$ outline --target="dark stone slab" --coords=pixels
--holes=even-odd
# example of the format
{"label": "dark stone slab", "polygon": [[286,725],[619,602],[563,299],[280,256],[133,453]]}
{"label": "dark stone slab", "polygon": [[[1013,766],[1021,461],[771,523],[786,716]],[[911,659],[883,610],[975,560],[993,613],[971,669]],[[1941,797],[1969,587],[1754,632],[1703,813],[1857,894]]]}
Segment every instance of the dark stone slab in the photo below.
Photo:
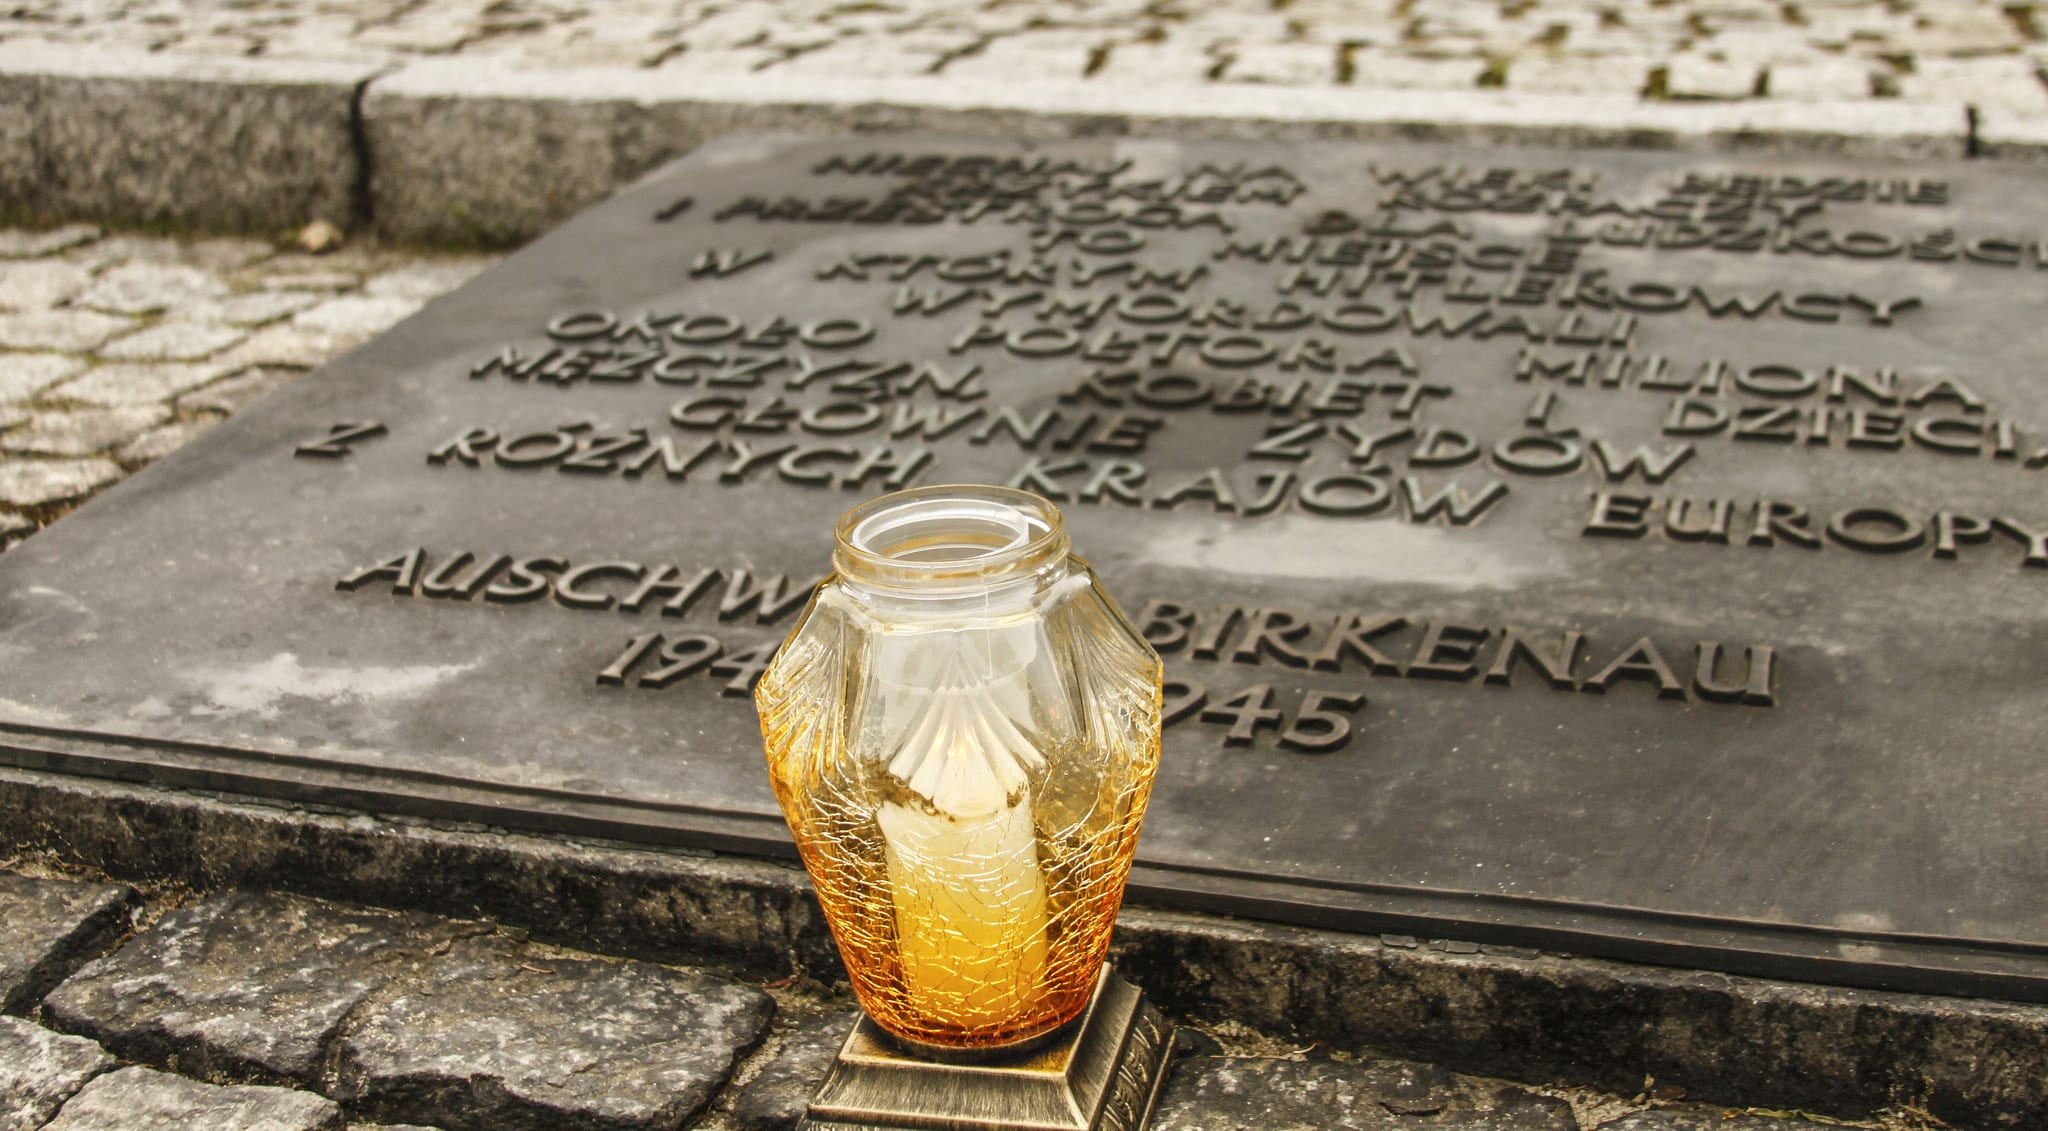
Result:
{"label": "dark stone slab", "polygon": [[1653,1110],[1634,1113],[1601,1125],[1601,1131],[1810,1131],[1816,1124],[1810,1120],[1755,1115],[1719,1110]]}
{"label": "dark stone slab", "polygon": [[745,1131],[788,1131],[804,1115],[810,1099],[820,1085],[858,1016],[849,1012],[808,1018],[790,1032],[761,1071],[739,1090],[731,1106],[733,1120]]}
{"label": "dark stone slab", "polygon": [[196,907],[171,912],[150,930],[67,980],[45,1002],[45,1017],[56,1027],[95,1038],[120,1055],[197,1077],[314,1085],[341,1023],[369,994],[457,939],[489,928],[426,916],[346,908],[273,894],[236,892],[217,896]]}
{"label": "dark stone slab", "polygon": [[2040,480],[2048,462],[2041,194],[2018,169],[1629,153],[1092,140],[1041,146],[891,140],[723,142],[619,195],[324,372],[267,400],[0,559],[0,757],[20,764],[568,832],[773,854],[789,850],[762,771],[747,684],[824,568],[831,520],[857,498],[910,482],[1012,481],[1059,497],[1079,545],[1168,658],[1172,723],[1134,885],[1137,900],[1345,928],[1922,992],[2048,1001],[2048,882],[2033,833],[2048,796],[2037,748],[2048,704],[2034,689],[2048,617]]}
{"label": "dark stone slab", "polygon": [[473,940],[367,1003],[342,1038],[335,1095],[357,1112],[394,1120],[422,1120],[452,1131],[631,1131],[673,1128],[695,1117],[725,1081],[739,1058],[762,1037],[773,1010],[772,999],[760,991],[699,973],[640,963],[523,955],[500,940]]}
{"label": "dark stone slab", "polygon": [[1151,1125],[1159,1131],[1232,1131],[1255,1127],[1267,1131],[1385,1131],[1396,1128],[1439,1128],[1445,1131],[1577,1131],[1568,1103],[1513,1087],[1473,1085],[1436,1066],[1408,1061],[1298,1061],[1245,1057],[1188,1056],[1176,1062]]}
{"label": "dark stone slab", "polygon": [[115,1066],[116,1060],[92,1041],[62,1035],[14,1018],[0,1017],[0,1131],[33,1131],[44,1126],[59,1107],[93,1077]]}
{"label": "dark stone slab", "polygon": [[65,1104],[46,1131],[188,1131],[201,1127],[211,1131],[340,1131],[343,1125],[341,1109],[332,1101],[314,1094],[276,1087],[213,1085],[136,1066],[99,1076]]}
{"label": "dark stone slab", "polygon": [[62,978],[97,953],[129,926],[131,913],[137,902],[136,892],[124,886],[39,878],[0,872],[0,1012],[21,1013],[30,1008]]}

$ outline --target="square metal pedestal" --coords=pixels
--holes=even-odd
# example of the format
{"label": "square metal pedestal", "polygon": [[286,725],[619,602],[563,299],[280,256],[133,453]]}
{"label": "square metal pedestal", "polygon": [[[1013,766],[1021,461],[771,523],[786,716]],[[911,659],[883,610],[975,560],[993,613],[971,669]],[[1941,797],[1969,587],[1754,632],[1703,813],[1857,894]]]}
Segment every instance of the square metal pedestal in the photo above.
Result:
{"label": "square metal pedestal", "polygon": [[1012,1059],[970,1064],[944,1063],[899,1051],[865,1014],[860,1017],[811,1103],[798,1131],[853,1131],[876,1128],[930,1128],[976,1131],[1141,1131],[1151,1116],[1171,1051],[1174,1028],[1134,987],[1115,976],[1106,964],[1089,1007],[1056,1041]]}

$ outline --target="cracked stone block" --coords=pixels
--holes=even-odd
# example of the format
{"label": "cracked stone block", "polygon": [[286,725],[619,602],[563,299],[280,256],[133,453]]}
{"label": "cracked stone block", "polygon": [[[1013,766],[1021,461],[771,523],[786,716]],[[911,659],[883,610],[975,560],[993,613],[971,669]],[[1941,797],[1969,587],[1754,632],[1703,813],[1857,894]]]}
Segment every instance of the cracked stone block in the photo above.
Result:
{"label": "cracked stone block", "polygon": [[1103,75],[1114,80],[1144,82],[1201,83],[1217,63],[1217,59],[1191,46],[1174,43],[1159,44],[1122,44],[1112,47],[1106,58]]}
{"label": "cracked stone block", "polygon": [[732,1106],[732,1115],[743,1131],[789,1131],[805,1113],[809,1101],[829,1069],[858,1015],[848,1012],[811,1018],[791,1032],[760,1072],[742,1088]]}
{"label": "cracked stone block", "polygon": [[45,1125],[63,1103],[80,1090],[90,1079],[114,1067],[117,1061],[92,1041],[58,1034],[28,1022],[0,1016],[0,1131],[35,1131]]}
{"label": "cracked stone block", "polygon": [[291,324],[295,329],[344,338],[368,338],[388,328],[416,311],[421,303],[414,299],[350,296],[330,300],[296,315]]}
{"label": "cracked stone block", "polygon": [[219,364],[166,363],[162,364],[115,364],[99,366],[51,391],[53,397],[106,406],[158,404],[198,388],[231,371]]}
{"label": "cracked stone block", "polygon": [[1476,87],[1486,65],[1481,59],[1422,59],[1386,54],[1360,52],[1354,54],[1351,86],[1399,89],[1462,89]]}
{"label": "cracked stone block", "polygon": [[1671,58],[1667,71],[1666,94],[1673,99],[1743,99],[1754,94],[1760,70],[1755,64],[1718,61],[1697,56],[1681,55]]}
{"label": "cracked stone block", "polygon": [[1918,101],[1962,101],[1973,105],[2048,114],[2048,89],[2032,61],[2011,56],[1977,59],[1938,59],[1916,58],[1912,73],[1897,78],[1900,98]]}
{"label": "cracked stone block", "polygon": [[1511,90],[1558,94],[1640,94],[1648,85],[1650,72],[1656,61],[1646,57],[1563,58],[1532,57],[1514,60],[1505,74],[1505,86]]}
{"label": "cracked stone block", "polygon": [[113,341],[103,346],[98,352],[103,358],[132,361],[188,361],[208,357],[242,341],[248,335],[244,329],[193,322],[164,322]]}
{"label": "cracked stone block", "polygon": [[287,366],[301,368],[315,368],[355,344],[356,339],[300,330],[289,324],[278,324],[258,330],[243,342],[213,359],[219,364],[235,369],[251,366]]}
{"label": "cracked stone block", "polygon": [[230,415],[300,375],[298,370],[259,367],[250,369],[227,379],[186,394],[177,400],[180,411],[207,411]]}
{"label": "cracked stone block", "polygon": [[58,456],[83,456],[94,455],[127,441],[168,418],[171,411],[160,406],[123,406],[108,408],[39,412],[27,424],[0,437],[0,450]]}
{"label": "cracked stone block", "polygon": [[202,300],[216,298],[228,292],[227,284],[196,267],[157,263],[130,263],[110,269],[75,300],[77,305],[113,313],[146,314]]}
{"label": "cracked stone block", "polygon": [[86,365],[85,361],[52,353],[0,353],[0,402],[28,399],[42,390],[83,370]]}
{"label": "cracked stone block", "polygon": [[130,319],[82,310],[61,309],[0,314],[0,347],[30,350],[51,350],[70,353],[87,352],[135,324]]}
{"label": "cracked stone block", "polygon": [[221,299],[172,308],[165,312],[165,319],[180,322],[211,323],[238,326],[256,326],[266,324],[296,313],[318,303],[318,296],[302,292],[282,291],[257,291]]}
{"label": "cracked stone block", "polygon": [[[136,893],[126,886],[36,878],[0,872],[0,1011],[17,1014],[29,1008],[69,973],[130,925],[130,914],[137,901]],[[9,486],[16,469],[49,465],[11,461],[0,464],[0,499],[17,506],[30,506],[68,496],[61,493],[44,499]],[[77,474],[78,481],[91,480],[91,475]]]}
{"label": "cracked stone block", "polygon": [[36,523],[25,516],[0,511],[0,539],[10,539],[35,529]]}
{"label": "cracked stone block", "polygon": [[1328,45],[1293,43],[1255,43],[1236,46],[1229,51],[1232,57],[1222,76],[1227,81],[1262,83],[1281,85],[1310,85],[1333,82],[1337,73],[1338,52]]}
{"label": "cracked stone block", "polygon": [[57,1028],[92,1037],[119,1055],[196,1076],[282,1082],[316,1080],[323,1053],[350,1012],[414,961],[484,927],[421,915],[347,908],[269,893],[230,892],[166,915],[155,927],[70,978],[45,1001],[45,1018]]}
{"label": "cracked stone block", "polygon": [[1815,101],[1859,99],[1871,97],[1873,80],[1870,65],[1852,59],[1826,59],[1818,61],[1772,65],[1767,80],[1767,92],[1771,97]]}
{"label": "cracked stone block", "polygon": [[212,1085],[137,1066],[122,1069],[95,1078],[67,1103],[44,1131],[193,1131],[342,1131],[342,1110],[332,1101],[316,1094],[275,1087]]}
{"label": "cracked stone block", "polygon": [[26,161],[0,165],[0,195],[23,209],[186,224],[219,230],[265,231],[286,228],[311,216],[348,216],[360,171],[351,120],[357,89],[376,74],[374,66],[326,61],[212,57],[125,47],[100,40],[71,46],[0,42],[0,104],[22,105],[27,119]]}
{"label": "cracked stone block", "polygon": [[61,260],[49,259],[0,264],[0,308],[19,310],[39,310],[57,306],[77,294],[90,280],[90,272],[81,266]]}
{"label": "cracked stone block", "polygon": [[124,474],[119,465],[104,459],[46,461],[0,460],[0,502],[19,508],[33,507],[81,497],[100,487],[117,480]]}
{"label": "cracked stone block", "polygon": [[98,239],[102,231],[97,225],[74,224],[46,231],[34,231],[15,229],[0,231],[0,259],[35,258],[54,254]]}
{"label": "cracked stone block", "polygon": [[1566,1102],[1519,1088],[1468,1082],[1435,1065],[1395,1060],[1346,1062],[1198,1056],[1186,1056],[1173,1065],[1151,1126],[1156,1131],[1234,1131],[1255,1126],[1263,1131],[1391,1131],[1420,1124],[1419,1117],[1430,1117],[1430,1124],[1467,1131],[1576,1131],[1577,1122]]}
{"label": "cracked stone block", "polygon": [[503,940],[478,940],[421,969],[416,977],[394,984],[368,1002],[343,1036],[334,1095],[358,1111],[380,1118],[423,1119],[454,1131],[625,1131],[674,1127],[691,1121],[725,1082],[739,1058],[762,1038],[773,1010],[772,999],[760,991],[707,975],[646,964],[557,957],[527,959]]}
{"label": "cracked stone block", "polygon": [[129,463],[148,463],[168,455],[213,426],[215,422],[210,420],[188,420],[171,422],[143,434],[117,448],[113,453],[118,460]]}

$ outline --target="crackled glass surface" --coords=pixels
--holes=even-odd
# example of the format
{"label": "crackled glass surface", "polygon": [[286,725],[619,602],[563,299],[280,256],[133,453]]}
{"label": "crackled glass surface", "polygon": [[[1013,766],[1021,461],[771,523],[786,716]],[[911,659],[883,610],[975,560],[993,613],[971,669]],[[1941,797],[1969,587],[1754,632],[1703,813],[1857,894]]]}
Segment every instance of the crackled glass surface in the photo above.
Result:
{"label": "crackled glass surface", "polygon": [[834,569],[759,682],[756,695],[772,781],[864,1009],[882,1028],[904,1039],[944,1049],[996,1048],[1045,1034],[1078,1015],[1091,997],[1122,896],[1159,756],[1160,662],[1082,562],[1071,555],[1057,509],[1037,496],[999,487],[928,487],[875,499],[850,511],[837,528]]}

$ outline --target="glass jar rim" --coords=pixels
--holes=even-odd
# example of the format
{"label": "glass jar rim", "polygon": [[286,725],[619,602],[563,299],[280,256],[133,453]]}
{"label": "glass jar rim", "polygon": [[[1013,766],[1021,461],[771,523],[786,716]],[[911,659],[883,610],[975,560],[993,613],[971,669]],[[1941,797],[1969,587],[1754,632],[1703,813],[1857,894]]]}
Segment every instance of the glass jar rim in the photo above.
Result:
{"label": "glass jar rim", "polygon": [[951,484],[915,488],[883,495],[855,505],[842,516],[835,529],[834,568],[843,578],[857,584],[889,588],[947,590],[990,585],[1064,559],[1069,545],[1062,514],[1054,504],[1037,494],[1014,488],[977,484]]}

